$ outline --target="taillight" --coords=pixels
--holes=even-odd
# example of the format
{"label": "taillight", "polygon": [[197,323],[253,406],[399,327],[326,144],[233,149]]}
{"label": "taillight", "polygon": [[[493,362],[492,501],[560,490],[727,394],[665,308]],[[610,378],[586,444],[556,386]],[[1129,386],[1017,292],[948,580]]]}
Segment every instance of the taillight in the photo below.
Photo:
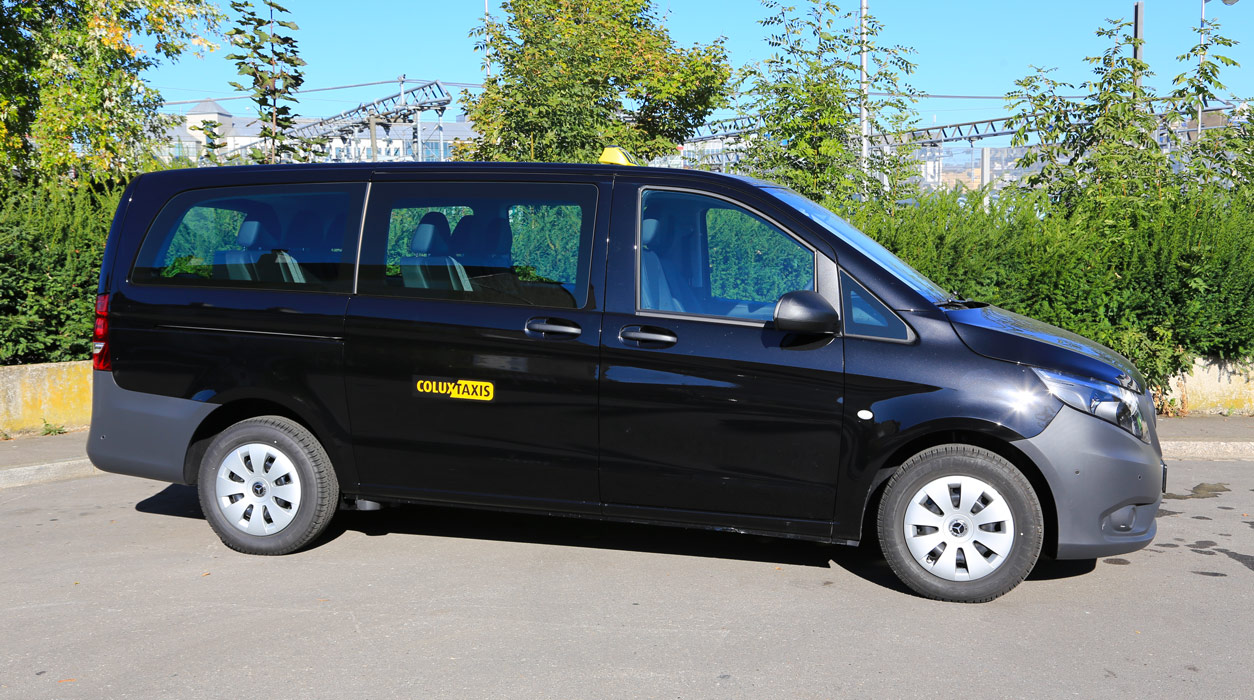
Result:
{"label": "taillight", "polygon": [[95,317],[92,340],[93,344],[93,370],[111,371],[111,362],[108,343],[108,318],[109,294],[101,294],[97,296],[95,310]]}

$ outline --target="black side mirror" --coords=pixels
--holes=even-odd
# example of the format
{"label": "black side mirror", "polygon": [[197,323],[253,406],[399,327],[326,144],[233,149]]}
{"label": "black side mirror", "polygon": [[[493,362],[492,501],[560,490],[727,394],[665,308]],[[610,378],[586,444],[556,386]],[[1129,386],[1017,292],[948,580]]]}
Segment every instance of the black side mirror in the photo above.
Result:
{"label": "black side mirror", "polygon": [[820,335],[839,333],[840,327],[840,313],[823,297],[815,291],[795,291],[784,294],[779,300],[774,310],[774,325],[779,330],[803,334]]}

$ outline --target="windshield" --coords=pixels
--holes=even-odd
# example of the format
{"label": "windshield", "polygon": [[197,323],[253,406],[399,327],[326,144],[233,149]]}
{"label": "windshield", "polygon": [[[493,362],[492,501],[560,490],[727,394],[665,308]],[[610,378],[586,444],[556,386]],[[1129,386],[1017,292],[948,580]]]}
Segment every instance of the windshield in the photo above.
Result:
{"label": "windshield", "polygon": [[875,262],[916,291],[934,303],[945,301],[951,295],[875,241],[832,212],[791,190],[784,188],[762,188],[767,192],[799,211]]}

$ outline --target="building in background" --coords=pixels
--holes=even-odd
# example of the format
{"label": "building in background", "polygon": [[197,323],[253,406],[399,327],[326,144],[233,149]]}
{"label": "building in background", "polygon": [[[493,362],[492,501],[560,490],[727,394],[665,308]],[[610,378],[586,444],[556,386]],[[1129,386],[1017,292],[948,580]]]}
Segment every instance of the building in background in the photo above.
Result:
{"label": "building in background", "polygon": [[[450,160],[456,143],[477,140],[478,134],[462,114],[453,120],[415,121],[402,123],[384,122],[375,124],[373,143],[370,126],[339,128],[333,133],[320,136],[325,140],[322,157],[313,158],[316,162],[416,161],[433,162]],[[218,150],[218,156],[245,155],[250,147],[259,145],[261,123],[256,117],[236,117],[214,100],[204,100],[190,109],[179,123],[166,129],[165,140],[156,156],[166,162],[183,160],[198,164],[204,162],[208,150],[205,123],[217,122],[216,132],[221,146]],[[297,118],[297,128],[318,126],[328,120],[312,118]]]}

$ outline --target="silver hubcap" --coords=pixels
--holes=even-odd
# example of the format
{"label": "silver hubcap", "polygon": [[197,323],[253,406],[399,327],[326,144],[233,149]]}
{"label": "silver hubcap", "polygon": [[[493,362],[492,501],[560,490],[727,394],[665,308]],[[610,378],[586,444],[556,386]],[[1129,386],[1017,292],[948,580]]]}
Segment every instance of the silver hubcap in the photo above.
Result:
{"label": "silver hubcap", "polygon": [[941,578],[952,581],[976,580],[990,574],[1003,563],[1013,547],[1015,527],[1011,509],[999,492],[987,483],[969,476],[949,476],[933,480],[918,490],[911,500],[904,517],[906,543],[913,557],[925,569]]}
{"label": "silver hubcap", "polygon": [[271,535],[279,532],[291,523],[300,505],[302,494],[299,476],[291,460],[274,446],[260,443],[249,443],[232,450],[222,462],[217,472],[215,501],[226,520],[239,530],[257,536]]}

